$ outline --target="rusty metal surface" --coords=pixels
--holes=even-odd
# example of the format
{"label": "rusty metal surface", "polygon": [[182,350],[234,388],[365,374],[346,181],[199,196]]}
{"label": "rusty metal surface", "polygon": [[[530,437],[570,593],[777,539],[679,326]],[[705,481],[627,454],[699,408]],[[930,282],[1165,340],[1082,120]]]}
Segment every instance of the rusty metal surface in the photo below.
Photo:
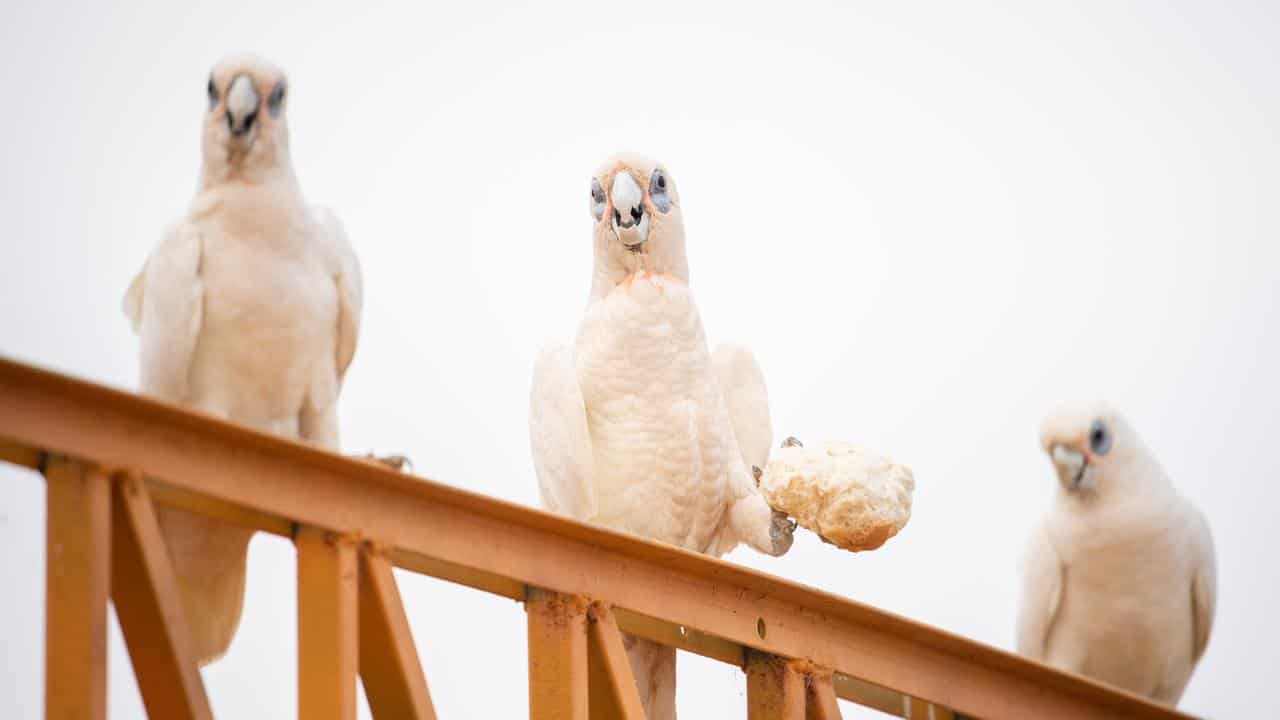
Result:
{"label": "rusty metal surface", "polygon": [[805,674],[797,668],[797,661],[752,652],[747,655],[747,688],[748,720],[804,720],[806,713],[806,701]]}
{"label": "rusty metal surface", "polygon": [[186,494],[187,501],[215,512],[233,512],[242,522],[269,521],[276,532],[282,519],[332,531],[359,533],[393,549],[393,560],[399,565],[511,597],[528,585],[599,600],[676,627],[692,628],[734,646],[755,648],[780,656],[806,658],[854,678],[980,717],[1189,717],[1136,696],[1040,665],[1028,659],[868,606],[749,569],[415,477],[256,432],[166,404],[0,360],[0,437],[18,446],[93,459],[106,467],[136,470]]}
{"label": "rusty metal surface", "polygon": [[589,720],[588,691],[589,683],[588,668],[587,605],[580,598],[532,589],[526,604],[528,632],[529,717],[533,720]]}

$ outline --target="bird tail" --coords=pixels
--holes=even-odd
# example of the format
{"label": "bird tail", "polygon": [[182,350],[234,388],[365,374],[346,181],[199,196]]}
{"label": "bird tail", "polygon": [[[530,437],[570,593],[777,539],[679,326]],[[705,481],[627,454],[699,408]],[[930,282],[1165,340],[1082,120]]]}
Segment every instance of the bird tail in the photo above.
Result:
{"label": "bird tail", "polygon": [[201,667],[220,659],[227,651],[239,625],[244,603],[248,543],[254,531],[220,523],[205,517],[174,508],[159,507],[158,517],[178,583],[184,612],[191,635],[193,653]]}

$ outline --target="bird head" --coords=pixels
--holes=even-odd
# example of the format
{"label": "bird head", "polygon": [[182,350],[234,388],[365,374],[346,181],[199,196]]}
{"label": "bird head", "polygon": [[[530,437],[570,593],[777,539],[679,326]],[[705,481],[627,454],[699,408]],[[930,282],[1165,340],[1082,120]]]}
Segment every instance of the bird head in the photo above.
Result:
{"label": "bird head", "polygon": [[241,176],[256,180],[288,166],[288,135],[286,119],[288,84],[284,72],[271,63],[258,57],[245,55],[226,58],[214,67],[207,81],[206,91],[208,104],[203,126],[203,158],[207,180],[220,180]]}
{"label": "bird head", "polygon": [[608,292],[630,274],[643,270],[653,273],[672,275],[687,283],[688,277],[683,222],[678,194],[670,172],[655,161],[636,155],[620,154],[605,162],[592,178],[590,192],[590,209],[594,224],[595,265],[597,291]]}
{"label": "bird head", "polygon": [[1060,486],[1068,495],[1091,496],[1121,487],[1130,487],[1148,474],[1138,465],[1151,459],[1140,439],[1125,419],[1117,412],[1102,403],[1089,406],[1065,408],[1053,413],[1042,422],[1040,433],[1041,446],[1053,463]]}

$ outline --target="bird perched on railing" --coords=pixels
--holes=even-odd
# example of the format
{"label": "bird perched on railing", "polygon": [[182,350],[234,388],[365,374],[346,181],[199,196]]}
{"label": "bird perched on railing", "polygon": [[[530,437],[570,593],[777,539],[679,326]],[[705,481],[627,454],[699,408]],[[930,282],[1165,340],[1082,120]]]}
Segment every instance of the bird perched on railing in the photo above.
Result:
{"label": "bird perched on railing", "polygon": [[[187,405],[261,430],[333,448],[338,446],[337,400],[343,379],[355,351],[362,305],[361,271],[340,221],[329,211],[310,205],[304,198],[291,163],[287,125],[288,83],[280,69],[256,57],[234,57],[218,63],[208,79],[202,137],[202,165],[197,192],[185,216],[169,229],[127,291],[123,307],[140,339],[140,380],[143,393]],[[239,622],[244,598],[247,546],[252,532],[162,506],[159,519],[175,570],[198,661],[204,665],[226,652]]]}
{"label": "bird perched on railing", "polygon": [[1216,606],[1216,561],[1210,530],[1201,512],[1176,490],[1161,466],[1124,417],[1104,407],[1058,412],[1043,422],[1040,442],[1056,468],[1060,489],[1052,508],[1032,536],[1023,571],[1023,592],[1017,627],[1018,651],[1055,667],[1092,677],[1173,706],[1178,702],[1208,642]]}
{"label": "bird perched on railing", "polygon": [[[751,468],[765,466],[772,438],[767,396],[762,375],[750,351],[727,345],[710,354],[690,285],[680,199],[669,171],[651,160],[625,155],[607,161],[591,181],[590,208],[594,224],[594,263],[590,299],[574,345],[552,344],[536,360],[531,395],[530,429],[534,463],[543,502],[551,509],[583,520],[717,556],[744,542],[762,553],[781,555],[791,547],[794,524],[766,504],[756,487]],[[675,650],[639,639],[627,638],[629,658],[650,719],[675,717]]]}

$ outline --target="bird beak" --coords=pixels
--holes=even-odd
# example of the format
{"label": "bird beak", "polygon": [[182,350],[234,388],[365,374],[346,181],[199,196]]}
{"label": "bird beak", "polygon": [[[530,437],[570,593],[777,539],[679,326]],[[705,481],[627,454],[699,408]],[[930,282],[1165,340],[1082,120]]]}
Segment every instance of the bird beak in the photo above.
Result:
{"label": "bird beak", "polygon": [[252,143],[254,130],[259,113],[259,96],[250,77],[242,74],[236,77],[229,88],[226,100],[226,119],[230,133],[234,141],[246,146]]}
{"label": "bird beak", "polygon": [[1050,457],[1054,464],[1061,486],[1069,492],[1092,487],[1092,476],[1086,454],[1080,451],[1062,444],[1056,444],[1051,447]]}
{"label": "bird beak", "polygon": [[615,176],[610,196],[613,209],[611,221],[614,232],[619,241],[630,251],[639,252],[648,238],[649,228],[649,214],[644,207],[642,190],[629,172],[621,169]]}

